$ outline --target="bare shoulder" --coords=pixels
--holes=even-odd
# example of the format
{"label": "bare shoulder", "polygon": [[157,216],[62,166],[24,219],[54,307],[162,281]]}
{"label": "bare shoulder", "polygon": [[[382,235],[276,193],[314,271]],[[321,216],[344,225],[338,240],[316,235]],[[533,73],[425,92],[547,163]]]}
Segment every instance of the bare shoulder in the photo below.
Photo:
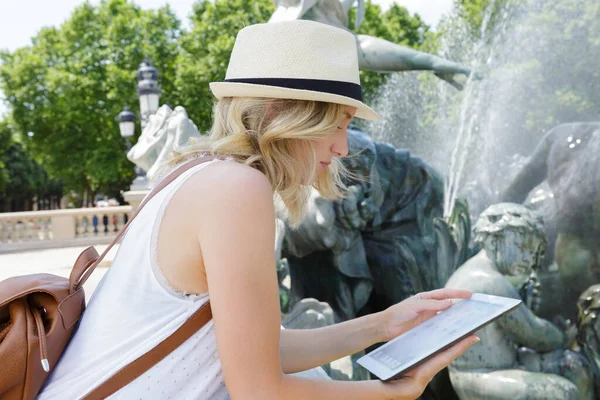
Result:
{"label": "bare shoulder", "polygon": [[[254,168],[244,164],[232,161],[218,161],[207,167],[203,178],[221,183],[214,190],[219,192],[220,188],[227,190],[242,185],[241,189],[250,189],[256,187],[259,189],[271,191],[271,187],[267,178],[264,174]],[[202,177],[198,173],[195,177]]]}
{"label": "bare shoulder", "polygon": [[188,183],[191,191],[201,190],[202,198],[209,200],[213,199],[224,200],[224,198],[235,199],[235,196],[243,196],[244,199],[250,201],[267,199],[271,204],[273,195],[270,183],[265,175],[259,171],[249,166],[239,163],[231,161],[222,161],[213,163],[200,173],[191,178]]}
{"label": "bare shoulder", "polygon": [[225,212],[232,214],[242,213],[251,210],[263,210],[270,214],[273,208],[273,194],[271,186],[266,176],[258,170],[243,164],[231,161],[217,161],[199,171],[185,181],[172,201],[175,208],[187,209],[194,212],[185,214],[205,218],[207,213],[218,214]]}

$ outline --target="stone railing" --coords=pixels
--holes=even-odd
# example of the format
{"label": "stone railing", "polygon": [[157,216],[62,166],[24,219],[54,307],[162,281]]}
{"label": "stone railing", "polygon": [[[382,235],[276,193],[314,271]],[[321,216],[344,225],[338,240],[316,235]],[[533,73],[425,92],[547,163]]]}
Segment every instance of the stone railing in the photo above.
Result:
{"label": "stone railing", "polygon": [[119,206],[117,207],[107,207],[25,212],[5,213],[0,213],[0,253],[7,252],[49,248],[108,243],[112,240],[131,216],[132,206]]}

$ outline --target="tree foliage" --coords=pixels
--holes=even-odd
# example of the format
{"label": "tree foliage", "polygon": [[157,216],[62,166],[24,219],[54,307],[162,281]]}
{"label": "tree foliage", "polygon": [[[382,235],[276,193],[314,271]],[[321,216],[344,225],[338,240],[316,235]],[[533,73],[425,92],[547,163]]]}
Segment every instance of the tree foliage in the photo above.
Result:
{"label": "tree foliage", "polygon": [[[59,198],[62,192],[62,183],[58,180],[50,178],[44,168],[29,155],[25,150],[25,146],[17,141],[13,140],[13,135],[12,126],[8,120],[0,121],[0,199],[4,199],[4,203],[2,208],[11,208],[11,202],[15,201],[19,204],[24,204],[36,197],[39,199],[55,196]],[[17,206],[18,211],[22,209],[22,207]]]}
{"label": "tree foliage", "polygon": [[[483,78],[461,92],[448,90],[439,84],[431,74],[420,74],[417,86],[411,121],[418,126],[409,143],[401,143],[412,149],[418,148],[420,155],[450,176],[452,167],[451,157],[455,148],[468,150],[454,159],[466,160],[461,185],[479,180],[477,192],[503,190],[512,171],[517,168],[519,156],[529,156],[542,137],[554,126],[569,122],[597,120],[600,107],[600,70],[597,65],[600,54],[600,3],[581,0],[456,0],[454,9],[440,24],[435,33],[428,32],[422,46],[426,50],[474,68]],[[461,147],[455,147],[458,136],[462,138]],[[457,177],[456,162],[452,175]]]}
{"label": "tree foliage", "polygon": [[522,43],[516,49],[516,56],[505,68],[520,72],[520,81],[523,85],[520,98],[528,103],[518,113],[524,122],[524,130],[532,133],[547,129],[559,123],[587,120],[598,120],[598,110],[600,110],[600,70],[597,63],[600,58],[600,3],[581,0],[550,0],[528,15],[529,24],[523,26],[520,36],[528,38],[528,44]]}
{"label": "tree foliage", "polygon": [[190,117],[197,125],[200,131],[206,131],[210,129],[211,124],[213,97],[209,88],[209,82],[224,80],[228,63],[238,30],[248,25],[267,22],[275,8],[274,4],[268,0],[202,0],[194,5],[190,20],[190,30],[182,34],[180,41],[181,49],[177,62],[177,70],[176,85],[178,89],[179,105],[183,105]]}
{"label": "tree foliage", "polygon": [[[137,111],[135,72],[146,55],[160,72],[161,104],[183,105],[202,132],[210,129],[213,99],[208,82],[223,80],[237,32],[245,26],[268,21],[276,6],[269,0],[199,0],[193,7],[188,28],[184,29],[168,6],[155,10],[144,10],[127,0],[102,0],[97,6],[87,2],[76,8],[68,20],[58,27],[43,28],[32,40],[31,45],[9,52],[0,52],[0,87],[4,92],[11,115],[14,131],[27,146],[24,150],[41,163],[52,177],[60,177],[67,190],[92,193],[100,191],[113,196],[120,189],[127,189],[134,176],[133,167],[125,156],[125,144],[120,135],[116,118],[125,104]],[[358,33],[373,35],[411,47],[419,47],[428,29],[418,16],[412,16],[402,7],[395,5],[383,14],[380,7],[367,1],[366,18]],[[388,75],[369,72],[360,72],[366,99],[386,80]],[[352,27],[355,10],[351,10],[350,17]],[[0,175],[0,186],[7,179]],[[28,140],[28,132],[34,136]]]}
{"label": "tree foliage", "polygon": [[0,81],[12,113],[12,117],[19,133],[26,136],[29,131],[34,133],[29,148],[53,176],[61,177],[67,187],[80,192],[86,190],[102,190],[117,181],[123,188],[134,178],[133,169],[125,154],[125,145],[120,135],[116,118],[125,103],[131,105],[138,102],[134,89],[135,71],[145,55],[150,56],[163,74],[161,82],[165,88],[165,101],[172,100],[179,22],[168,7],[153,11],[144,11],[124,0],[102,1],[98,7],[86,3],[75,9],[71,17],[59,28],[44,28],[32,41],[32,45],[17,50],[13,53],[1,53]]}
{"label": "tree foliage", "polygon": [[[547,130],[558,124],[577,121],[597,120],[600,107],[600,71],[597,64],[600,53],[600,3],[581,0],[547,0],[542,2],[530,0],[498,0],[494,2],[487,0],[462,0],[457,3],[458,11],[462,21],[470,27],[472,34],[485,43],[486,53],[494,56],[487,64],[489,80],[494,82],[496,88],[489,107],[508,117],[501,129],[496,129],[495,135],[501,135],[514,144],[511,150],[527,155]],[[483,21],[487,19],[489,24],[482,28]]]}
{"label": "tree foliage", "polygon": [[6,120],[0,122],[0,194],[6,194],[7,190],[10,180],[7,163],[6,155],[12,143],[12,137],[10,129],[8,127],[8,123]]}

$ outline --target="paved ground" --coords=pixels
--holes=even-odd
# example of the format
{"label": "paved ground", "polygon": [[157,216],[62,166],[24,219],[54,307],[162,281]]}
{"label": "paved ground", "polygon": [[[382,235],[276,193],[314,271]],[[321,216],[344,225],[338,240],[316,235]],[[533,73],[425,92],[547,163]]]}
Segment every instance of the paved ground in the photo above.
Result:
{"label": "paved ground", "polygon": [[[67,248],[51,249],[4,254],[0,254],[0,281],[13,276],[23,275],[37,273],[50,273],[65,277],[69,276],[72,267],[79,254],[86,248],[84,247],[69,247]],[[119,246],[115,245],[107,255],[88,280],[84,286],[87,300],[110,265]],[[100,255],[106,249],[107,245],[96,245],[96,249]]]}

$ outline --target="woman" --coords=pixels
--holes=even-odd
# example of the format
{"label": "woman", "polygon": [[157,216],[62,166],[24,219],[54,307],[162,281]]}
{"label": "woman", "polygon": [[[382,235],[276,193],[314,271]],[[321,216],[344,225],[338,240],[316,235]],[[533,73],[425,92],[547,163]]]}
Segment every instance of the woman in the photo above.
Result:
{"label": "woman", "polygon": [[470,292],[443,290],[420,294],[385,311],[323,329],[280,331],[280,314],[273,248],[275,240],[275,216],[274,193],[285,208],[292,225],[300,222],[311,185],[330,198],[343,195],[340,158],[348,154],[346,129],[353,116],[376,119],[377,114],[361,102],[357,54],[353,35],[343,30],[309,20],[247,26],[238,33],[224,82],[211,83],[211,89],[218,99],[214,111],[214,122],[210,137],[193,145],[178,161],[211,153],[221,158],[191,168],[149,201],[130,226],[111,267],[94,294],[77,331],[39,398],[79,398],[175,331],[184,321],[210,299],[213,320],[153,368],[117,392],[112,398],[200,399],[407,399],[417,397],[434,375],[467,349],[476,339],[471,337],[415,369],[397,382],[386,384],[379,381],[347,382],[305,379],[289,374],[314,368],[379,342],[391,339],[451,305],[450,297],[468,298]]}

